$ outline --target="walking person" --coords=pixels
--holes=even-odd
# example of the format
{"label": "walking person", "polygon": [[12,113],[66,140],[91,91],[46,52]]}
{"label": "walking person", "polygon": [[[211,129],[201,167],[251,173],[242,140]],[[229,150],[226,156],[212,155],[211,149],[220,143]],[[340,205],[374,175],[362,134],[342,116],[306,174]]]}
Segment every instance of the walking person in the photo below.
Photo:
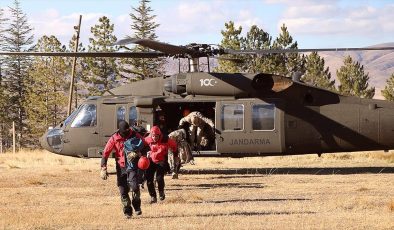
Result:
{"label": "walking person", "polygon": [[154,182],[154,178],[155,174],[158,187],[160,201],[165,199],[165,190],[164,192],[165,185],[164,176],[167,171],[169,171],[168,158],[168,151],[171,151],[175,154],[177,154],[177,145],[175,141],[162,134],[161,129],[157,126],[153,126],[150,131],[150,135],[144,139],[148,146],[149,144],[150,150],[148,153],[148,157],[150,161],[150,165],[146,172],[147,185],[149,193],[151,197],[151,203],[157,203],[157,195]]}
{"label": "walking person", "polygon": [[[131,129],[126,121],[119,121],[119,130],[110,137],[104,149],[101,161],[101,171],[100,175],[103,180],[106,180],[108,176],[107,169],[107,161],[109,156],[114,149],[115,153],[117,182],[121,198],[121,202],[123,206],[123,212],[126,218],[131,218],[133,210],[131,204],[134,208],[136,215],[142,215],[141,207],[140,190],[138,181],[139,175],[138,176],[139,171],[137,166],[145,144],[144,139],[136,132]],[[130,200],[129,193],[131,189],[132,195],[132,200]]]}

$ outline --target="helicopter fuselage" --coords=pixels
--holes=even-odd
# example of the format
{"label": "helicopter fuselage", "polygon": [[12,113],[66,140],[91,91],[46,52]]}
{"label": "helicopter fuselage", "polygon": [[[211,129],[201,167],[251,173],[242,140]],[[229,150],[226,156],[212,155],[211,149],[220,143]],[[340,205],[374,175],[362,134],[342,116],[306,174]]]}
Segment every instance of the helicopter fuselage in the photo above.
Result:
{"label": "helicopter fuselage", "polygon": [[199,111],[215,123],[215,137],[210,146],[195,153],[204,156],[231,156],[235,157],[284,155],[373,150],[386,150],[394,148],[394,103],[386,101],[343,96],[333,92],[303,84],[281,76],[266,74],[183,73],[169,77],[149,79],[128,84],[111,90],[112,95],[91,98],[85,101],[69,118],[53,129],[49,130],[41,139],[42,146],[52,152],[64,155],[90,157],[101,157],[101,153],[108,139],[117,129],[117,123],[121,120],[126,120],[133,124],[137,123],[148,130],[154,125],[159,125],[168,132],[176,130],[184,109]]}

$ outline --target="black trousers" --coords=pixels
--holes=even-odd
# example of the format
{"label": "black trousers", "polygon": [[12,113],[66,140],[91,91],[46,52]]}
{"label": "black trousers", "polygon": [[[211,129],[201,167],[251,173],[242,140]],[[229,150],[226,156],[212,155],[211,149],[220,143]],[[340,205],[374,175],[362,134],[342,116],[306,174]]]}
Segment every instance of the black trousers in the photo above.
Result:
{"label": "black trousers", "polygon": [[[138,169],[128,170],[127,172],[125,168],[121,168],[119,164],[117,163],[116,162],[117,181],[117,185],[119,189],[121,200],[123,206],[123,210],[124,214],[132,214],[132,209],[131,205],[134,207],[135,211],[140,211],[141,209],[140,188],[139,187],[139,176]],[[130,200],[129,193],[131,189],[132,195],[132,200]]]}
{"label": "black trousers", "polygon": [[154,163],[151,158],[149,158],[150,162],[149,168],[147,169],[146,174],[147,185],[149,193],[151,197],[157,197],[157,195],[155,190],[154,177],[156,173],[156,179],[158,186],[158,191],[160,192],[164,192],[165,183],[164,180],[164,176],[165,174],[168,170],[168,162],[164,161],[158,163]]}

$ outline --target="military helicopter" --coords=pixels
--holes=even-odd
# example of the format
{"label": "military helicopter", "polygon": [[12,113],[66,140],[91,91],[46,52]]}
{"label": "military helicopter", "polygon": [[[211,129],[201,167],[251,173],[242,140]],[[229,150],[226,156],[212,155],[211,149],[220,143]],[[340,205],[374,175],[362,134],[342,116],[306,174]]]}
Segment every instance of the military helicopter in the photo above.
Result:
{"label": "military helicopter", "polygon": [[394,148],[394,102],[345,96],[324,89],[311,86],[296,79],[265,73],[226,73],[198,72],[199,57],[223,57],[227,54],[244,55],[267,55],[265,54],[323,51],[388,50],[394,50],[394,47],[343,48],[324,49],[231,50],[204,44],[191,44],[183,47],[145,39],[123,39],[116,45],[138,44],[156,51],[152,52],[84,53],[22,53],[0,52],[0,55],[24,55],[47,56],[143,58],[171,57],[189,58],[189,72],[138,81],[112,89],[108,95],[88,98],[64,121],[44,134],[40,141],[42,146],[50,152],[63,155],[85,157],[100,157],[107,140],[117,129],[117,122],[124,119],[132,124],[136,123],[148,130],[161,122],[160,117],[165,116],[165,126],[170,130],[176,130],[184,109],[201,112],[213,121],[215,126],[215,136],[210,147],[194,154],[205,156],[243,157],[248,156],[275,156],[318,153],[317,154],[347,151],[388,150]]}

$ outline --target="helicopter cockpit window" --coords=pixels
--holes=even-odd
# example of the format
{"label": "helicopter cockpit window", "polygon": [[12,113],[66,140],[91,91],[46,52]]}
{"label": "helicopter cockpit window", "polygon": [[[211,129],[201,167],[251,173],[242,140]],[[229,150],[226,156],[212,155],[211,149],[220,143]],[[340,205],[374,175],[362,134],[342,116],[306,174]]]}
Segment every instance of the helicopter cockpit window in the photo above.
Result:
{"label": "helicopter cockpit window", "polygon": [[225,130],[243,130],[244,128],[244,106],[241,104],[227,104],[229,105],[224,105],[222,106],[221,115],[221,121],[222,129]]}
{"label": "helicopter cockpit window", "polygon": [[71,115],[66,118],[64,122],[64,126],[67,126],[72,120],[78,112],[79,110],[79,108],[75,109],[71,114]]}
{"label": "helicopter cockpit window", "polygon": [[133,107],[130,107],[129,112],[129,124],[131,125],[135,125],[137,120],[137,111],[135,106],[131,106]]}
{"label": "helicopter cockpit window", "polygon": [[257,104],[252,106],[252,122],[253,130],[274,130],[275,106],[272,104]]}
{"label": "helicopter cockpit window", "polygon": [[122,107],[118,107],[117,110],[117,126],[119,129],[118,125],[120,121],[125,120],[125,116],[126,110],[124,106],[120,106]]}
{"label": "helicopter cockpit window", "polygon": [[79,111],[71,125],[71,127],[75,128],[76,127],[91,127],[96,126],[97,122],[96,111],[96,105],[94,104],[84,104],[79,110]]}

